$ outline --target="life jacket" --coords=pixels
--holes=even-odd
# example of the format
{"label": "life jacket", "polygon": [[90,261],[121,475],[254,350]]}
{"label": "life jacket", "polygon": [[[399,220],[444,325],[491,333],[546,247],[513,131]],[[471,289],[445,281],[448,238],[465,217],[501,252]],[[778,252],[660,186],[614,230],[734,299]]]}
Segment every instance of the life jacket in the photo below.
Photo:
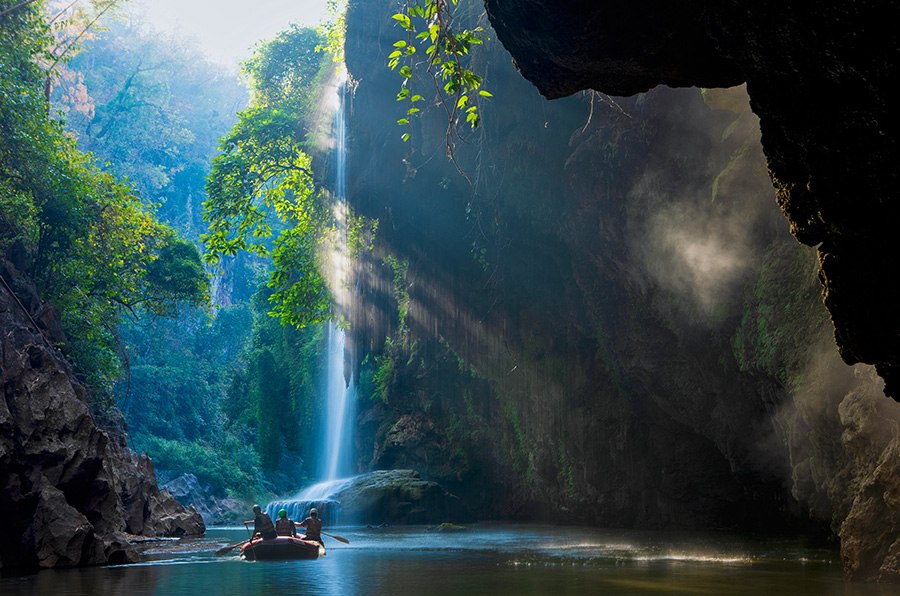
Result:
{"label": "life jacket", "polygon": [[308,540],[321,542],[321,536],[320,534],[322,526],[322,522],[319,518],[307,517],[302,524],[306,529],[306,539]]}
{"label": "life jacket", "polygon": [[256,516],[254,520],[254,533],[258,533],[265,539],[275,538],[277,535],[274,525],[269,515],[263,512]]}
{"label": "life jacket", "polygon": [[275,523],[275,529],[278,535],[283,536],[296,536],[296,531],[295,526],[293,520],[286,518],[279,518]]}

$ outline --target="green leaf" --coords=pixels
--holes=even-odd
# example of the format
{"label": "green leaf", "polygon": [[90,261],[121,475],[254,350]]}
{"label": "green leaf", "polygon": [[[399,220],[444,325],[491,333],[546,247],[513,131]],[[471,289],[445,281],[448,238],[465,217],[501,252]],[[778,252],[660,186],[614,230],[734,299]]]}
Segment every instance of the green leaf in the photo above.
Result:
{"label": "green leaf", "polygon": [[395,20],[401,25],[408,30],[411,26],[411,21],[408,15],[400,13],[393,14],[391,18]]}
{"label": "green leaf", "polygon": [[489,92],[485,90],[479,90],[479,95],[485,97],[493,97],[493,95]]}
{"label": "green leaf", "polygon": [[410,138],[410,134],[408,133],[404,133],[401,137],[404,142],[408,142],[408,141]]}

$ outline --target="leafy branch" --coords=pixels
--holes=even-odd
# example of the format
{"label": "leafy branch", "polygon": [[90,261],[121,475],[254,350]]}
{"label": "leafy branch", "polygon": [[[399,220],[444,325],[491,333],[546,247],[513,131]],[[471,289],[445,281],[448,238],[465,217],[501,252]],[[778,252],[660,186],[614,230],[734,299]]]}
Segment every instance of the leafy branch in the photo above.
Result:
{"label": "leafy branch", "polygon": [[391,17],[406,35],[393,44],[394,50],[388,55],[388,66],[393,70],[397,70],[403,79],[396,101],[408,103],[405,115],[396,122],[406,129],[401,136],[404,142],[410,140],[410,120],[422,111],[419,104],[425,100],[423,94],[412,92],[412,82],[415,71],[423,67],[434,84],[437,103],[446,111],[448,125],[445,137],[447,155],[453,160],[455,144],[454,133],[458,133],[458,126],[463,120],[473,129],[478,127],[481,119],[479,105],[480,99],[493,97],[490,92],[482,88],[483,78],[468,67],[471,48],[484,43],[483,27],[465,28],[457,27],[457,12],[459,0],[405,0],[403,9]]}

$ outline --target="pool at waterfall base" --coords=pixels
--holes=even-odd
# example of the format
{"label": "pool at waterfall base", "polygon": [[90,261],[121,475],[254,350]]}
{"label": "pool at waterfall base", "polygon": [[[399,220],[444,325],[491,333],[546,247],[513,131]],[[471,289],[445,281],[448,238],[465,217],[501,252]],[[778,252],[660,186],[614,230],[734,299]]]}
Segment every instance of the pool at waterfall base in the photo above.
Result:
{"label": "pool at waterfall base", "polygon": [[236,548],[230,556],[215,556],[216,549],[247,538],[244,528],[210,528],[204,537],[149,543],[143,564],[43,571],[32,575],[0,578],[0,594],[12,596],[30,594],[64,596],[103,594],[206,595],[220,594],[439,595],[682,594],[730,594],[879,596],[898,593],[897,586],[845,582],[839,557],[832,547],[808,544],[801,538],[735,535],[728,533],[645,532],[527,524],[517,525],[482,523],[451,532],[423,526],[324,528],[351,541],[348,545],[326,537],[327,555],[314,560],[286,561],[248,561],[240,559]]}

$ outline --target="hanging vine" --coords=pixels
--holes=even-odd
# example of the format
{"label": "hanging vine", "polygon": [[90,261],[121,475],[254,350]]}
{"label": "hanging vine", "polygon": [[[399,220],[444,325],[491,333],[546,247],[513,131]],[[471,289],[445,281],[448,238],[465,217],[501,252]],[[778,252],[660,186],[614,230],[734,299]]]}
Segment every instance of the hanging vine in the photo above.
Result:
{"label": "hanging vine", "polygon": [[480,25],[470,29],[460,25],[458,16],[459,0],[403,0],[401,11],[391,17],[406,35],[393,44],[394,50],[388,55],[388,66],[393,70],[397,70],[402,78],[401,87],[396,100],[407,104],[406,113],[396,122],[405,129],[401,136],[405,143],[411,136],[410,127],[411,119],[421,112],[420,104],[426,100],[423,95],[412,90],[414,72],[423,68],[434,85],[437,102],[447,113],[446,149],[448,157],[453,160],[457,128],[463,121],[474,129],[480,125],[480,100],[492,97],[490,92],[482,88],[483,78],[469,68],[470,50],[484,42],[483,29]]}

